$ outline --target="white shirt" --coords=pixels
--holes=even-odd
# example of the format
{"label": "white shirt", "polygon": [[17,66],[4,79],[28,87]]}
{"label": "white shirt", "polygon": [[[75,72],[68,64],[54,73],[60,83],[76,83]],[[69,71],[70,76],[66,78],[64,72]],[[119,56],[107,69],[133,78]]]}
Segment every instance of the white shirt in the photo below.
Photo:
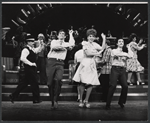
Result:
{"label": "white shirt", "polygon": [[125,67],[126,66],[126,62],[127,58],[132,57],[127,53],[122,51],[122,49],[118,48],[117,49],[113,49],[111,52],[112,60],[112,66],[118,66]]}
{"label": "white shirt", "polygon": [[51,49],[47,56],[49,58],[54,58],[58,59],[65,60],[67,52],[67,49],[65,48],[69,47],[74,46],[75,42],[74,39],[70,39],[72,40],[69,40],[69,42],[67,42],[59,40],[52,40],[51,45]]}

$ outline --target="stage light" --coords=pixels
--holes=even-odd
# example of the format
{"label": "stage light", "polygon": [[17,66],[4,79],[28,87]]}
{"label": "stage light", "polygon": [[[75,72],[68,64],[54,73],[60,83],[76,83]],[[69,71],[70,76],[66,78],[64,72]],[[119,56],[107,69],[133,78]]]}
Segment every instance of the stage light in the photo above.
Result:
{"label": "stage light", "polygon": [[48,8],[45,4],[37,4],[36,9],[38,13],[40,13],[44,11]]}
{"label": "stage light", "polygon": [[147,20],[145,21],[141,24],[140,23],[140,27],[141,27],[147,23]]}
{"label": "stage light", "polygon": [[47,5],[49,8],[53,8],[52,4],[51,3]]}
{"label": "stage light", "polygon": [[27,5],[28,8],[30,13],[34,16],[36,15],[35,10],[30,6],[32,5]]}
{"label": "stage light", "polygon": [[26,21],[23,20],[19,17],[17,17],[18,22],[22,24],[27,24]]}
{"label": "stage light", "polygon": [[132,20],[132,17],[133,19],[138,12],[136,11],[138,10],[132,9],[128,9],[126,13],[126,15],[125,19],[128,20]]}
{"label": "stage light", "polygon": [[138,13],[133,19],[131,23],[133,23],[134,28],[135,27],[139,25],[141,25],[142,22],[144,22],[144,20],[142,16],[141,17],[141,13]]}
{"label": "stage light", "polygon": [[13,20],[11,20],[15,25],[19,27],[20,25],[18,23]]}
{"label": "stage light", "polygon": [[119,5],[115,8],[115,12],[120,15],[124,15],[125,13],[125,6],[123,5]]}
{"label": "stage light", "polygon": [[140,16],[140,13],[139,13],[132,19],[134,20]]}
{"label": "stage light", "polygon": [[28,17],[28,15],[24,9],[21,9],[22,13],[27,17]]}

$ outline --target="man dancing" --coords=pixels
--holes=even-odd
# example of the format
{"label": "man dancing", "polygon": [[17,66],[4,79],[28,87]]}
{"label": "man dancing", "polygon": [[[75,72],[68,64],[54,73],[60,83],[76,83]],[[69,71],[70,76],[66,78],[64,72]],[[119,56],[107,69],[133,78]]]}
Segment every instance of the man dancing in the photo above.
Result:
{"label": "man dancing", "polygon": [[122,49],[124,45],[124,40],[122,39],[118,39],[117,46],[118,46],[117,49],[113,49],[111,53],[112,61],[112,65],[110,77],[109,89],[107,99],[106,105],[106,109],[109,110],[110,108],[111,101],[116,88],[118,78],[119,80],[119,81],[122,87],[121,93],[118,104],[119,104],[121,108],[124,108],[124,105],[126,102],[128,87],[126,73],[126,64],[127,58],[131,57],[130,56],[129,54],[122,51]]}
{"label": "man dancing", "polygon": [[42,50],[43,48],[43,44],[40,44],[39,47],[35,48],[34,47],[34,43],[35,39],[29,34],[27,34],[27,38],[26,40],[27,46],[23,49],[21,53],[21,57],[20,60],[24,63],[24,67],[25,77],[24,81],[21,81],[14,92],[10,95],[9,96],[11,102],[14,103],[15,98],[18,97],[19,93],[28,86],[29,83],[31,86],[32,91],[33,95],[33,103],[39,103],[42,101],[40,100],[39,87],[37,77],[37,73],[36,58],[36,54]]}
{"label": "man dancing", "polygon": [[64,68],[64,61],[66,57],[67,51],[68,48],[73,46],[75,45],[75,41],[73,37],[73,30],[70,30],[69,33],[70,37],[69,42],[66,42],[64,41],[66,37],[65,32],[62,30],[61,29],[58,33],[58,39],[56,40],[52,40],[51,45],[51,49],[48,54],[47,57],[47,63],[46,67],[47,79],[48,79],[47,84],[49,89],[49,93],[52,103],[52,109],[56,109],[58,106],[58,99],[61,89],[62,82],[61,80],[63,76]]}

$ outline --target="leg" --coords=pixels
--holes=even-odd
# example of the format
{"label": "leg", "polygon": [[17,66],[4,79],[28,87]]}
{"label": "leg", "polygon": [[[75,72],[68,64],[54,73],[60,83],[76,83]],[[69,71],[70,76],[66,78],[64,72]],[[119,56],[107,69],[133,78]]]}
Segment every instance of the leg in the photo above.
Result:
{"label": "leg", "polygon": [[58,103],[57,104],[58,100],[61,90],[62,82],[63,81],[61,81],[63,77],[64,69],[63,65],[58,65],[57,64],[55,73],[54,78],[54,104],[57,109]]}
{"label": "leg", "polygon": [[138,72],[136,73],[137,79],[137,85],[139,85],[140,84],[142,80],[141,81],[140,73]]}
{"label": "leg", "polygon": [[128,72],[128,76],[127,81],[130,85],[131,83],[132,72]]}
{"label": "leg", "polygon": [[[9,96],[12,103],[14,103],[15,98],[17,98],[20,92],[27,87],[28,83],[28,81],[26,80],[24,80],[20,82],[17,87],[15,91],[10,95]],[[27,77],[26,76],[26,78],[27,78]]]}
{"label": "leg", "polygon": [[83,107],[84,106],[83,101],[83,96],[85,88],[85,85],[81,83],[79,87],[80,93],[80,99],[79,103],[80,101],[79,107]]}
{"label": "leg", "polygon": [[90,108],[90,104],[88,104],[89,99],[93,86],[91,85],[89,86],[88,87],[86,92],[86,96],[84,102],[86,107],[89,108]]}
{"label": "leg", "polygon": [[86,94],[85,101],[87,101],[88,103],[89,99],[93,86],[91,85],[89,85],[87,89]]}
{"label": "leg", "polygon": [[119,70],[116,68],[112,67],[111,70],[110,79],[109,83],[109,87],[107,99],[106,106],[110,106],[112,98],[116,88],[117,82],[119,75]]}
{"label": "leg", "polygon": [[48,85],[49,95],[50,95],[50,99],[52,102],[52,108],[54,108],[54,85],[52,84],[53,85]]}
{"label": "leg", "polygon": [[46,69],[47,79],[47,84],[49,89],[49,93],[50,99],[52,103],[52,108],[54,105],[54,76],[56,68],[55,67],[55,62],[47,59]]}
{"label": "leg", "polygon": [[44,57],[40,57],[41,61],[40,68],[40,83],[42,84],[46,84],[47,79],[46,74],[46,65],[45,58]]}
{"label": "leg", "polygon": [[83,96],[85,88],[85,85],[81,83],[79,87],[80,93],[80,100],[83,101]]}
{"label": "leg", "polygon": [[37,77],[37,72],[36,67],[34,70],[34,68],[28,71],[29,84],[30,83],[33,95],[33,102],[39,102],[40,100],[40,95],[38,82]]}
{"label": "leg", "polygon": [[80,99],[80,87],[78,83],[77,88],[77,93],[78,97],[77,101],[81,100]]}
{"label": "leg", "polygon": [[126,103],[127,96],[128,88],[126,76],[126,71],[124,68],[121,73],[120,79],[120,83],[122,87],[121,93],[118,104],[121,104],[119,105],[123,108],[125,106],[121,106],[121,105]]}
{"label": "leg", "polygon": [[106,102],[108,93],[109,85],[109,74],[101,74],[100,79],[100,80],[102,87],[102,101]]}

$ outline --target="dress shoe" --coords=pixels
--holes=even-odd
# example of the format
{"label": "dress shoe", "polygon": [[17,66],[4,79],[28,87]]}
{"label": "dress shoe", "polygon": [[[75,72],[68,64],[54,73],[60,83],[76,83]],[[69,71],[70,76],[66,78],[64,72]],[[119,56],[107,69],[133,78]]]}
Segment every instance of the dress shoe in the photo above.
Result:
{"label": "dress shoe", "polygon": [[10,100],[13,104],[14,102],[14,97],[11,95],[13,94],[9,95]]}
{"label": "dress shoe", "polygon": [[106,105],[105,109],[108,110],[110,110],[110,108],[111,110],[110,105]]}
{"label": "dress shoe", "polygon": [[37,100],[33,101],[33,104],[41,103],[43,101],[41,100]]}
{"label": "dress shoe", "polygon": [[83,102],[85,107],[88,108],[90,108],[90,104],[88,103],[89,102],[84,100]]}
{"label": "dress shoe", "polygon": [[124,108],[124,104],[119,102],[118,104],[119,104],[121,108]]}
{"label": "dress shoe", "polygon": [[128,85],[132,85],[134,84],[130,81],[127,81]]}
{"label": "dress shoe", "polygon": [[82,100],[79,100],[79,107],[82,108],[84,107],[84,104]]}

